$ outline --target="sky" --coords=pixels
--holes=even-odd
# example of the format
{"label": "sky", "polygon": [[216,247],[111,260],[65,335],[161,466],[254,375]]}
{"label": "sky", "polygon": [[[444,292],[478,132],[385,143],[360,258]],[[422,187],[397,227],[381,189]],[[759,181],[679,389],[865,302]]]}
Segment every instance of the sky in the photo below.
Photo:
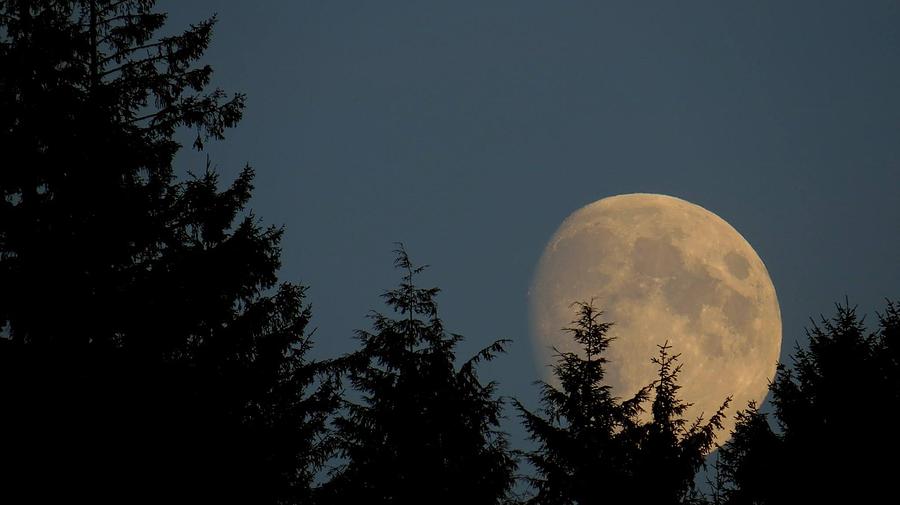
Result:
{"label": "sky", "polygon": [[[664,193],[696,203],[725,219],[749,241],[767,266],[780,302],[784,333],[782,359],[787,359],[796,341],[804,342],[810,316],[832,315],[835,302],[847,299],[873,322],[886,297],[900,299],[900,14],[898,1],[610,2],[588,1],[310,1],[164,0],[157,6],[170,14],[170,30],[219,13],[213,43],[204,60],[215,68],[215,85],[248,94],[245,119],[224,141],[208,146],[212,163],[228,178],[249,162],[258,171],[251,210],[266,223],[285,226],[281,280],[309,285],[317,358],[333,357],[355,349],[354,330],[369,328],[366,313],[384,308],[378,295],[398,284],[400,273],[392,269],[394,243],[402,240],[414,261],[430,265],[420,282],[441,288],[440,311],[448,330],[467,336],[459,354],[471,353],[498,338],[513,339],[508,354],[482,368],[482,377],[499,381],[499,392],[536,407],[538,390],[533,384],[543,373],[533,357],[528,325],[528,288],[544,246],[568,214],[605,196],[637,192]],[[184,149],[176,161],[179,169],[201,171],[206,157]]]}

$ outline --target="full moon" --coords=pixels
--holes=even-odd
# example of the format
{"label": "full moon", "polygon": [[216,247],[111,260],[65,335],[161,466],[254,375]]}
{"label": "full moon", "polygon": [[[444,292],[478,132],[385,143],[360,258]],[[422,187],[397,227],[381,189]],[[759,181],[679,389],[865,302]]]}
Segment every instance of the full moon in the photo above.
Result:
{"label": "full moon", "polygon": [[672,352],[681,355],[682,370],[679,379],[681,399],[692,404],[684,415],[690,421],[702,414],[707,420],[730,394],[733,398],[724,427],[717,437],[719,443],[729,438],[734,425],[734,414],[751,400],[761,403],[767,393],[781,349],[782,327],[776,292],[765,265],[744,237],[720,217],[701,207],[678,198],[654,194],[628,194],[601,199],[574,212],[561,225],[547,245],[537,267],[529,295],[532,335],[539,365],[545,370],[547,382],[556,383],[548,365],[556,361],[554,350],[580,352],[578,346],[562,328],[569,327],[576,315],[573,302],[593,300],[595,306],[604,313],[603,320],[614,323],[609,334],[614,338],[607,352],[606,378],[616,397],[629,398],[657,377],[657,368],[650,360],[658,354],[657,346],[668,341]]}

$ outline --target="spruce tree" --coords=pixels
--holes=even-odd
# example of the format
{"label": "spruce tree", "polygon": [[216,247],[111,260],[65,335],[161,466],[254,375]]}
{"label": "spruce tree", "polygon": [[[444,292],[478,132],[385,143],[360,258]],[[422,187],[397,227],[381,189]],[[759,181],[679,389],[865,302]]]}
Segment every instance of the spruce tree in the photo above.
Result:
{"label": "spruce tree", "polygon": [[789,466],[784,465],[783,456],[783,439],[770,426],[768,416],[760,411],[755,403],[751,401],[746,409],[739,411],[736,415],[736,426],[729,439],[719,450],[716,463],[718,475],[717,489],[718,503],[741,505],[787,503],[787,489],[791,473]]}
{"label": "spruce tree", "polygon": [[[711,448],[716,430],[720,429],[727,402],[704,424],[700,418],[689,425],[682,415],[688,405],[677,396],[678,356],[669,354],[670,347],[666,344],[660,347],[660,355],[652,360],[659,368],[659,378],[624,401],[614,396],[605,380],[606,351],[612,339],[608,333],[613,324],[599,320],[602,314],[590,303],[576,303],[578,317],[566,331],[581,347],[581,352],[559,352],[552,371],[559,385],[541,383],[543,413],[534,413],[517,403],[527,431],[539,447],[527,456],[537,475],[529,480],[535,493],[529,504],[568,504],[589,505],[603,503],[682,503],[694,498],[693,479]],[[652,394],[651,419],[642,420],[643,406]]]}
{"label": "spruce tree", "polygon": [[642,490],[642,500],[649,503],[668,504],[686,503],[697,498],[694,482],[694,477],[703,465],[706,457],[714,447],[716,432],[722,429],[722,421],[731,399],[727,397],[718,410],[705,422],[700,417],[689,424],[683,415],[690,405],[678,397],[678,379],[682,366],[678,361],[680,355],[670,353],[671,346],[667,342],[659,346],[659,355],[651,360],[658,366],[658,377],[653,386],[654,395],[651,407],[652,419],[638,430],[638,447],[635,470],[637,488]]}
{"label": "spruce tree", "polygon": [[[811,325],[807,332],[808,348],[796,347],[790,365],[780,364],[771,390],[778,430],[771,430],[765,416],[752,407],[738,420],[733,439],[722,450],[722,465],[726,472],[730,503],[787,503],[823,501],[876,501],[891,492],[893,464],[900,450],[900,440],[893,417],[900,406],[896,343],[900,321],[897,305],[889,300],[885,313],[879,315],[879,330],[869,334],[853,306],[837,304],[835,316]],[[768,478],[770,486],[761,485]]]}
{"label": "spruce tree", "polygon": [[202,150],[206,141],[220,139],[241,117],[245,97],[208,88],[213,69],[198,62],[211,40],[214,17],[193,25],[181,34],[159,37],[167,16],[154,10],[152,0],[1,0],[0,5],[0,217],[0,366],[5,478],[27,489],[35,502],[45,493],[123,500],[153,496],[173,501],[253,498],[254,503],[296,501],[308,495],[314,471],[327,455],[322,440],[326,414],[335,402],[330,383],[318,375],[319,365],[305,358],[310,342],[304,332],[310,316],[302,287],[277,281],[282,229],[262,226],[248,209],[254,171],[248,166],[224,189],[210,163],[192,170],[198,175],[179,180],[173,165],[178,131],[194,131],[193,148]]}
{"label": "spruce tree", "polygon": [[605,381],[605,352],[612,339],[607,333],[613,324],[599,320],[602,314],[590,303],[577,303],[577,319],[565,331],[581,346],[583,353],[559,352],[552,370],[560,386],[540,382],[543,415],[532,412],[517,402],[517,407],[532,440],[539,444],[539,448],[526,456],[538,475],[528,479],[536,494],[528,503],[545,505],[612,503],[620,503],[630,499],[634,491],[631,487],[632,477],[630,465],[631,450],[629,437],[639,428],[638,416],[642,404],[648,397],[649,388],[644,388],[629,400],[623,402],[612,395],[611,388]]}
{"label": "spruce tree", "polygon": [[884,311],[877,314],[879,322],[879,328],[876,334],[876,353],[877,368],[883,371],[885,382],[884,388],[888,391],[884,400],[895,406],[900,405],[900,304],[887,299]]}
{"label": "spruce tree", "polygon": [[375,312],[371,315],[373,331],[358,331],[360,349],[341,359],[359,401],[346,401],[346,412],[336,420],[336,438],[343,464],[336,468],[322,495],[325,503],[408,504],[495,504],[503,501],[511,487],[516,464],[508,449],[505,435],[498,430],[503,403],[496,397],[494,382],[482,383],[476,374],[476,365],[483,360],[489,361],[502,351],[505,341],[497,341],[460,365],[456,365],[455,347],[463,337],[447,333],[439,316],[436,302],[437,288],[420,288],[414,283],[424,267],[415,267],[401,244],[394,265],[404,272],[400,286],[383,294],[386,303],[396,316]]}

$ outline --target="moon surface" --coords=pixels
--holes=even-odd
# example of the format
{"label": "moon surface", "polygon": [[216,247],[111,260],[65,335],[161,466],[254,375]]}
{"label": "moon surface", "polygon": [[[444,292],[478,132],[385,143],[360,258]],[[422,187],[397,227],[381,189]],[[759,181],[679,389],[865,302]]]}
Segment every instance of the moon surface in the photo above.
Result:
{"label": "moon surface", "polygon": [[681,399],[693,404],[684,414],[689,421],[702,414],[707,420],[730,394],[733,398],[724,427],[716,438],[720,443],[728,438],[734,426],[734,414],[751,400],[763,402],[781,350],[782,326],[776,292],[765,265],[744,237],[720,217],[697,205],[669,196],[653,194],[628,194],[601,199],[574,212],[559,227],[541,256],[529,294],[532,334],[538,361],[549,383],[557,383],[548,365],[556,361],[553,346],[560,351],[582,351],[563,328],[570,326],[576,315],[572,302],[592,300],[604,314],[602,319],[614,323],[609,334],[614,337],[607,354],[606,378],[615,395],[627,399],[657,378],[657,367],[649,360],[658,354],[657,345],[668,341],[683,365],[679,379]]}

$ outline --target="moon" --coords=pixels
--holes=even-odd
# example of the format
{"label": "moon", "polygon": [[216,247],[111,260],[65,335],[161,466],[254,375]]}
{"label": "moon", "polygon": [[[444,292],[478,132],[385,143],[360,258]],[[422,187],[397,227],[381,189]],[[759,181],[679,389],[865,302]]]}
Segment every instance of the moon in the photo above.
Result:
{"label": "moon", "polygon": [[616,397],[628,398],[657,378],[657,368],[649,360],[658,354],[657,345],[668,341],[683,365],[679,379],[681,399],[692,404],[684,414],[689,421],[702,414],[707,420],[730,394],[733,398],[723,429],[717,436],[718,442],[726,441],[734,427],[734,412],[753,400],[760,404],[766,396],[781,351],[782,323],[775,289],[764,263],[741,234],[716,214],[679,198],[655,194],[628,194],[604,198],[575,211],[564,221],[548,243],[539,262],[529,293],[532,336],[539,365],[544,368],[547,382],[557,384],[548,365],[555,362],[554,347],[560,351],[580,352],[578,346],[564,330],[576,318],[572,302],[592,300],[604,314],[603,319],[614,323],[609,334],[614,337],[607,354],[606,378]]}

